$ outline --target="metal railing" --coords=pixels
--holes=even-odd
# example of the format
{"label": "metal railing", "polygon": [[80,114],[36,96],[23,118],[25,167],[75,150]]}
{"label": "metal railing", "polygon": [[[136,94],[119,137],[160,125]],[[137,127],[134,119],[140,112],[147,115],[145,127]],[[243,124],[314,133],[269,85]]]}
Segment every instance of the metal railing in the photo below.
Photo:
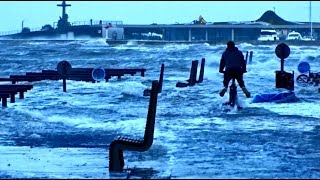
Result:
{"label": "metal railing", "polygon": [[[14,31],[10,31],[0,32],[0,36],[4,36],[9,35],[20,33],[23,31],[21,30],[12,30]],[[42,27],[38,27],[36,28],[32,28],[31,27],[30,32],[38,31],[41,31]]]}
{"label": "metal railing", "polygon": [[13,34],[19,33],[22,31],[20,30],[14,30],[12,31],[8,31],[0,32],[0,36],[3,36]]}
{"label": "metal railing", "polygon": [[[100,23],[100,20],[94,20],[93,19],[92,24],[91,23],[90,19],[89,21],[77,21],[70,23],[72,26],[85,25],[98,25],[104,24],[102,25],[112,24],[114,26],[118,25],[122,25],[123,23],[123,21],[108,21],[110,20],[102,21],[101,19],[101,24]],[[21,33],[22,30],[15,30],[11,31],[8,31],[0,32],[0,36],[4,36],[14,34]],[[41,31],[42,27],[39,27],[35,28],[30,28],[30,32],[39,31]],[[54,22],[53,24],[53,28],[57,28],[57,22]]]}
{"label": "metal railing", "polygon": [[38,27],[36,28],[32,28],[31,27],[30,32],[38,31],[41,31],[42,27]]}
{"label": "metal railing", "polygon": [[[70,23],[73,27],[74,26],[79,25],[100,25],[100,21],[98,20],[94,20],[93,19],[92,24],[91,23],[90,19],[89,21],[77,21]],[[122,25],[123,23],[123,21],[112,21],[106,20],[108,21],[101,21],[101,23],[105,25],[111,23],[113,25]]]}

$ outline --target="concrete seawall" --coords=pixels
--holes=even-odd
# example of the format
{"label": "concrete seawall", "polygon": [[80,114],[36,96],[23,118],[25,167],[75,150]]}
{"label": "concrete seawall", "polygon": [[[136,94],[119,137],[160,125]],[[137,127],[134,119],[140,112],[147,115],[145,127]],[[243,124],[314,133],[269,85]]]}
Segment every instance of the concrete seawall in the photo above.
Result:
{"label": "concrete seawall", "polygon": [[[198,44],[207,43],[211,45],[224,45],[228,42],[216,41],[174,41],[156,40],[106,40],[106,41],[109,45],[128,44],[130,43],[134,45],[135,44],[155,45],[168,44],[172,43],[173,44]],[[283,40],[275,41],[258,41],[254,40],[256,41],[235,41],[236,44],[249,43],[247,44],[258,45],[277,45],[281,43],[285,43],[290,46],[318,46],[320,45],[320,41],[287,41]]]}

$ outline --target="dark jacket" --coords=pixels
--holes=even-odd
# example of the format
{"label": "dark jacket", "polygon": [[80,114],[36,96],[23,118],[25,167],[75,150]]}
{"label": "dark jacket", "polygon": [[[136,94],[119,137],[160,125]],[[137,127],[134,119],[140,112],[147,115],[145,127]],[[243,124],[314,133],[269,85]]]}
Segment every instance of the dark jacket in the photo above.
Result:
{"label": "dark jacket", "polygon": [[234,48],[227,48],[224,53],[223,53],[220,61],[220,65],[219,72],[223,72],[224,67],[225,68],[225,72],[232,72],[245,73],[246,71],[246,63],[244,59],[244,57],[242,53],[237,47],[232,47]]}

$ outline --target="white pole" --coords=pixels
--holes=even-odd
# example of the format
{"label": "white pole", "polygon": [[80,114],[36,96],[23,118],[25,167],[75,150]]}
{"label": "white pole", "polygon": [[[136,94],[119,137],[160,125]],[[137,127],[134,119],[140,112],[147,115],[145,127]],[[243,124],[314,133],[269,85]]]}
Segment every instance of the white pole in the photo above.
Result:
{"label": "white pole", "polygon": [[312,38],[312,22],[311,13],[312,15],[311,10],[312,10],[311,7],[311,0],[309,2],[309,14],[310,28],[310,35]]}

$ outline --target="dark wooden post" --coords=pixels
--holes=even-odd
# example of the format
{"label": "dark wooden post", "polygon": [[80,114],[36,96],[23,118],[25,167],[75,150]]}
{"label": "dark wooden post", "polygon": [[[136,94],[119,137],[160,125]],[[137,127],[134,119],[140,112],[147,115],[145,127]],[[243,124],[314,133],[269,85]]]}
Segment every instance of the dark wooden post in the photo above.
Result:
{"label": "dark wooden post", "polygon": [[177,82],[176,85],[176,87],[186,87],[195,85],[196,81],[197,83],[196,79],[197,71],[198,64],[198,60],[194,60],[193,62],[192,60],[192,63],[190,71],[190,76],[188,80],[187,81],[188,83],[181,82]]}
{"label": "dark wooden post", "polygon": [[197,69],[198,67],[198,60],[194,60],[193,62],[192,60],[192,66],[190,72],[189,82],[189,86],[192,86],[196,84]]}
{"label": "dark wooden post", "polygon": [[19,99],[24,99],[24,93],[25,92],[21,91],[19,93]]}
{"label": "dark wooden post", "polygon": [[159,81],[159,92],[157,93],[161,93],[162,91],[163,78],[164,72],[164,64],[162,64],[161,67]]}
{"label": "dark wooden post", "polygon": [[248,61],[248,50],[246,53],[245,59],[246,65]]}
{"label": "dark wooden post", "polygon": [[6,97],[2,97],[2,107],[7,107],[7,98]]}
{"label": "dark wooden post", "polygon": [[66,92],[66,78],[63,78],[63,92]]}
{"label": "dark wooden post", "polygon": [[10,103],[15,103],[15,93],[10,93]]}
{"label": "dark wooden post", "polygon": [[253,51],[250,51],[249,60],[249,64],[253,63],[252,62]]}
{"label": "dark wooden post", "polygon": [[198,79],[197,83],[199,83],[203,82],[204,73],[205,63],[205,58],[202,58],[201,62],[201,66],[199,75],[199,79]]}

